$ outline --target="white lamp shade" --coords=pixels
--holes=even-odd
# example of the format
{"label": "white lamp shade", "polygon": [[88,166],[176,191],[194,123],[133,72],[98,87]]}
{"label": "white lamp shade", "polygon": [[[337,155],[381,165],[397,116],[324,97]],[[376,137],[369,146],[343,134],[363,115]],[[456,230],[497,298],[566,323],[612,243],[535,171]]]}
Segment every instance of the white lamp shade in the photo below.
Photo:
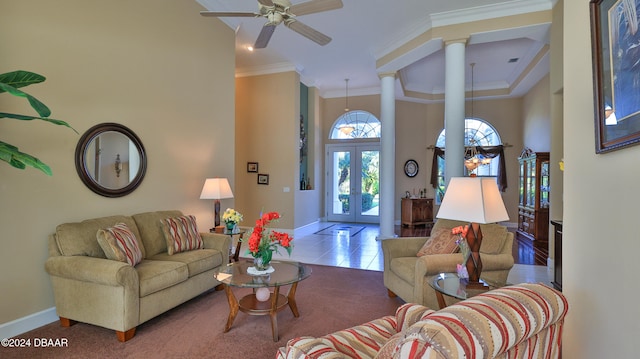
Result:
{"label": "white lamp shade", "polygon": [[509,219],[503,200],[494,178],[482,177],[453,177],[450,181],[436,217],[439,218],[463,221],[484,224],[505,221]]}
{"label": "white lamp shade", "polygon": [[205,182],[199,199],[218,199],[233,198],[233,194],[228,181],[227,178],[208,178]]}

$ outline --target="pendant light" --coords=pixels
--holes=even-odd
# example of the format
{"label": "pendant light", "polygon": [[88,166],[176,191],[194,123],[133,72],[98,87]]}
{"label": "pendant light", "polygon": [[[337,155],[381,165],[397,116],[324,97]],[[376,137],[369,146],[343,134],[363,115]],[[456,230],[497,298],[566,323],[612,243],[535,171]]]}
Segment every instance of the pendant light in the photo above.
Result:
{"label": "pendant light", "polygon": [[344,111],[347,112],[349,111],[348,100],[348,84],[349,78],[345,79],[345,107]]}
{"label": "pendant light", "polygon": [[[478,153],[477,148],[476,149],[477,144],[475,140],[471,140],[468,147],[467,145],[465,148],[464,164],[468,171],[473,173],[470,175],[475,176],[473,172],[476,168],[482,165],[486,165],[490,163],[491,159],[483,156],[482,154]],[[476,63],[470,63],[471,71],[471,118],[474,119],[474,67]]]}

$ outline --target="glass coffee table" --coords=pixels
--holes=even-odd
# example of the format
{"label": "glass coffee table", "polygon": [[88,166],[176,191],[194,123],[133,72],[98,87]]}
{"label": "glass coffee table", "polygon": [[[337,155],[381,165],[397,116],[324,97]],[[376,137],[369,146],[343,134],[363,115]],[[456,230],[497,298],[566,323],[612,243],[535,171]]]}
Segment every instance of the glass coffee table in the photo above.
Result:
{"label": "glass coffee table", "polygon": [[[239,311],[252,315],[270,315],[273,340],[278,341],[277,313],[288,305],[295,318],[299,317],[295,296],[298,283],[309,277],[312,271],[310,267],[302,263],[285,261],[271,261],[271,266],[274,270],[270,273],[262,275],[252,275],[247,272],[248,268],[253,267],[253,260],[242,260],[230,263],[213,274],[217,280],[223,283],[229,305],[230,311],[224,333],[229,331]],[[255,292],[260,288],[273,288],[273,292],[266,301],[259,301]],[[232,291],[231,287],[244,288],[254,288],[253,293],[247,294],[238,300]],[[280,293],[280,286],[291,285],[286,296]]]}
{"label": "glass coffee table", "polygon": [[430,286],[435,290],[440,310],[447,306],[443,294],[460,300],[465,300],[474,296],[488,291],[489,290],[505,286],[506,284],[501,285],[480,279],[480,283],[485,284],[484,288],[476,286],[471,287],[467,287],[468,281],[465,279],[460,279],[456,273],[441,273],[431,278],[429,282]]}

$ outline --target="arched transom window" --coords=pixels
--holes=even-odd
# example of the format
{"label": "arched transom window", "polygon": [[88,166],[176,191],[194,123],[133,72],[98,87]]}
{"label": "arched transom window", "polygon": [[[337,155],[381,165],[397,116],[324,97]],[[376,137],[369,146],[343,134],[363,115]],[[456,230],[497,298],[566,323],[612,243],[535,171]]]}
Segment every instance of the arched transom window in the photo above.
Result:
{"label": "arched transom window", "polygon": [[[500,137],[494,127],[487,122],[480,119],[472,118],[474,119],[469,118],[465,120],[465,146],[491,146],[500,145],[501,143]],[[445,130],[443,129],[437,139],[436,146],[443,148],[445,147]]]}
{"label": "arched transom window", "polygon": [[359,110],[355,110],[344,113],[335,122],[330,133],[329,139],[351,139],[374,138],[380,138],[381,123],[375,116],[368,112]]}
{"label": "arched transom window", "polygon": [[[503,144],[499,135],[493,126],[484,120],[476,118],[467,118],[465,121],[465,146],[497,146]],[[436,191],[436,203],[439,204],[444,194],[445,185],[444,172],[445,160],[438,157],[438,171],[437,176],[438,183]],[[490,164],[481,166],[474,170],[474,173],[479,176],[497,176],[500,158],[498,156],[493,158]],[[437,139],[436,146],[441,148],[445,148],[445,130],[443,129]],[[464,172],[468,172],[466,168]]]}

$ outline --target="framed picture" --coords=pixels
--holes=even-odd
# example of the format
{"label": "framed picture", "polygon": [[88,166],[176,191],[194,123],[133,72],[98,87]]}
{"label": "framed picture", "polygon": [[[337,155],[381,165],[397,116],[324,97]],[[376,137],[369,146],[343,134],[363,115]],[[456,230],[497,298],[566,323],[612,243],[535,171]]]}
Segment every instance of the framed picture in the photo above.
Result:
{"label": "framed picture", "polygon": [[257,181],[258,184],[267,185],[269,184],[269,175],[267,174],[258,174]]}
{"label": "framed picture", "polygon": [[640,49],[637,45],[640,41],[640,0],[590,0],[594,95],[595,110],[596,154],[619,149],[640,143]]}
{"label": "framed picture", "polygon": [[247,172],[258,172],[258,163],[256,162],[247,162]]}

